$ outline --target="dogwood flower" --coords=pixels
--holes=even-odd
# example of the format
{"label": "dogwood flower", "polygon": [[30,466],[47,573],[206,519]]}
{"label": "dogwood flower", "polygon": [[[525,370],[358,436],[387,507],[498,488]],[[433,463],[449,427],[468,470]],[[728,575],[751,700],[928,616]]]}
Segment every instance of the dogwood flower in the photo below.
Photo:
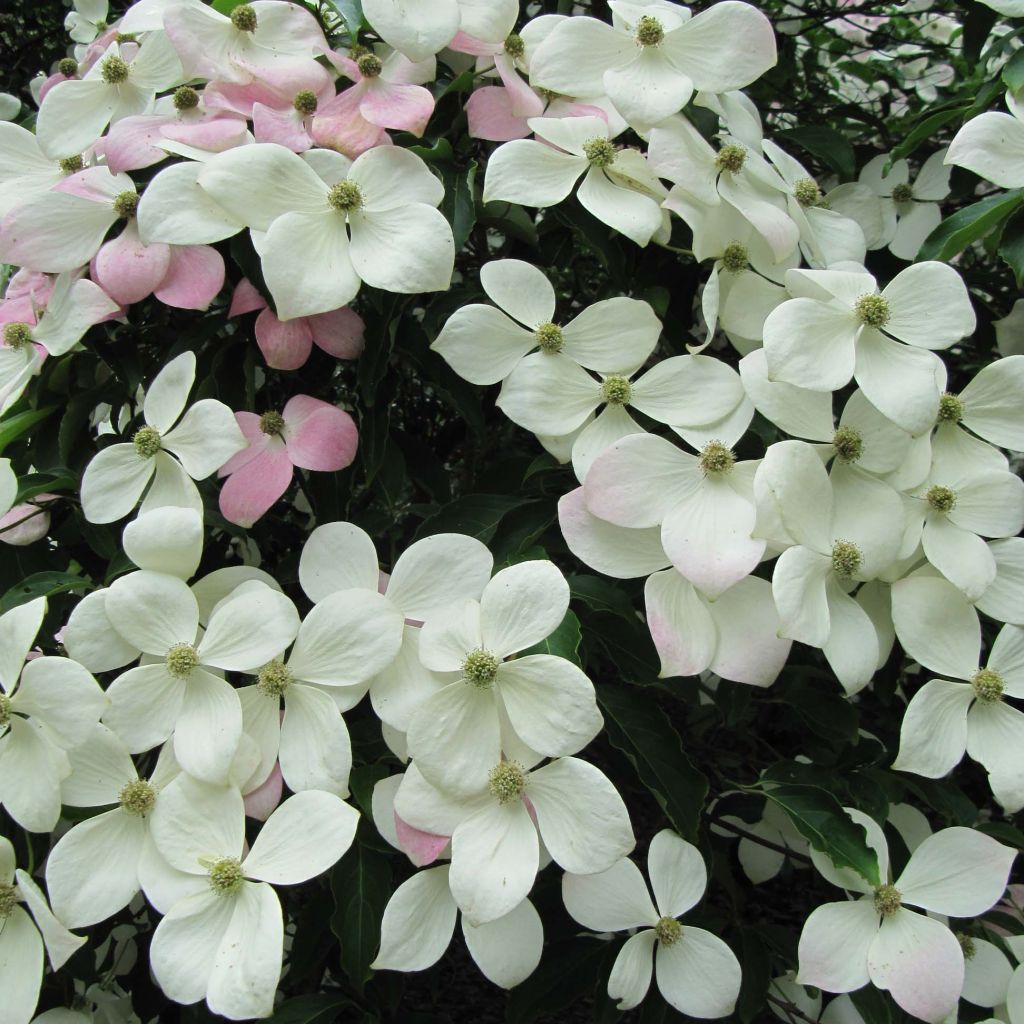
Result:
{"label": "dogwood flower", "polygon": [[466,600],[429,618],[420,633],[419,656],[425,667],[438,673],[460,673],[455,680],[422,701],[414,711],[408,727],[408,750],[426,779],[445,792],[462,797],[478,790],[483,777],[500,759],[502,748],[502,719],[506,716],[515,735],[526,745],[544,756],[557,757],[578,752],[598,733],[602,723],[591,682],[581,670],[566,659],[546,654],[526,655],[506,660],[547,638],[559,626],[569,606],[569,589],[561,572],[550,562],[537,560],[518,563],[500,571],[485,585],[479,601]]}
{"label": "dogwood flower", "polygon": [[832,992],[850,992],[869,982],[890,993],[901,1009],[931,1024],[937,1024],[955,1010],[964,982],[964,956],[959,942],[944,923],[907,907],[955,917],[973,917],[986,911],[1002,896],[1016,852],[984,834],[964,827],[946,828],[927,838],[915,849],[900,876],[891,882],[888,851],[884,833],[870,817],[850,807],[846,813],[867,831],[868,843],[877,855],[882,883],[874,887],[851,869],[836,869],[828,858],[812,848],[811,857],[820,873],[830,882],[858,896],[851,900],[819,906],[806,920],[800,937],[798,982]]}
{"label": "dogwood flower", "polygon": [[962,126],[950,145],[945,157],[945,163],[963,167],[998,186],[1010,189],[1024,186],[1024,105],[1009,89],[1004,98],[1010,114],[992,111],[980,114]]}
{"label": "dogwood flower", "polygon": [[73,9],[65,17],[64,26],[73,41],[84,44],[91,43],[101,32],[106,30],[109,6],[107,0],[73,0]]}
{"label": "dogwood flower", "polygon": [[749,85],[777,62],[774,38],[769,20],[752,5],[724,0],[691,19],[689,9],[673,4],[616,3],[614,26],[589,17],[571,17],[559,23],[537,49],[531,63],[531,79],[540,86],[562,94],[581,97],[608,95],[618,111],[634,128],[647,129],[678,111],[687,103],[695,89],[718,94]]}
{"label": "dogwood flower", "polygon": [[[381,919],[381,947],[371,967],[376,970],[399,970],[405,972],[423,970],[435,964],[450,944],[458,915],[458,906],[451,893],[448,864],[414,874],[392,894]],[[461,922],[462,933],[471,957],[487,979],[505,989],[514,988],[533,972],[540,960],[543,944],[543,928],[540,918],[529,899],[525,899],[505,916],[475,926],[463,915]]]}
{"label": "dogwood flower", "polygon": [[267,1016],[272,1012],[283,953],[283,923],[281,907],[272,885],[295,885],[321,874],[337,861],[352,843],[359,814],[333,794],[311,790],[291,796],[267,819],[247,853],[242,796],[232,787],[213,787],[182,775],[159,795],[160,812],[151,825],[156,846],[171,868],[187,878],[181,879],[184,896],[169,909],[153,935],[149,961],[156,980],[169,998],[187,1005],[205,998],[209,1010],[235,1020]]}
{"label": "dogwood flower", "polygon": [[561,894],[569,914],[584,927],[600,932],[638,929],[621,948],[608,979],[608,994],[622,1011],[639,1005],[648,992],[653,967],[659,991],[668,1003],[681,1013],[700,1019],[724,1017],[732,1012],[741,984],[741,970],[738,960],[724,941],[708,930],[681,924],[678,919],[699,902],[707,885],[707,869],[698,850],[669,830],[663,830],[653,837],[648,854],[648,873],[656,902],[652,902],[642,875],[633,862],[625,858],[604,872],[586,875],[564,874]]}
{"label": "dogwood flower", "polygon": [[295,467],[333,473],[352,463],[358,444],[358,432],[352,417],[342,409],[306,395],[295,395],[286,403],[281,412],[269,411],[259,416],[248,411],[234,414],[240,431],[249,445],[229,459],[219,468],[219,476],[227,477],[218,499],[221,512],[229,522],[248,527],[267,512],[290,485]]}
{"label": "dogwood flower", "polygon": [[244,447],[246,440],[229,409],[219,401],[207,398],[195,403],[182,415],[195,377],[196,358],[189,350],[167,363],[150,384],[143,403],[144,425],[135,432],[130,443],[116,444],[101,451],[88,465],[82,478],[81,495],[84,514],[90,522],[105,523],[120,519],[136,506],[146,489],[151,484],[142,505],[144,510],[162,505],[186,505],[201,510],[203,506],[192,480],[208,477]]}
{"label": "dogwood flower", "polygon": [[67,658],[46,656],[26,660],[43,620],[48,602],[42,597],[13,608],[0,616],[0,802],[17,824],[34,833],[53,830],[60,815],[60,783],[71,771],[66,752],[85,740],[107,706],[107,699],[90,673],[80,664]]}
{"label": "dogwood flower", "polygon": [[575,757],[562,757],[531,771],[523,762],[500,760],[475,780],[476,788],[462,800],[454,800],[428,783],[412,762],[395,796],[395,813],[413,827],[439,834],[451,834],[450,890],[459,908],[472,925],[486,924],[510,914],[528,896],[540,864],[540,843],[562,869],[583,875],[605,870],[631,851],[635,842],[625,806],[609,780],[595,767]]}
{"label": "dogwood flower", "polygon": [[624,297],[603,300],[585,308],[564,326],[554,323],[556,295],[548,279],[539,269],[521,260],[505,259],[488,262],[480,269],[480,282],[486,294],[499,308],[483,304],[464,304],[451,316],[431,345],[462,378],[480,386],[502,382],[535,348],[546,355],[562,354],[587,369],[606,374],[628,373],[644,363],[655,348],[662,326],[648,303]]}
{"label": "dogwood flower", "polygon": [[105,615],[127,642],[150,656],[145,663],[118,676],[106,691],[110,704],[102,719],[134,753],[149,750],[173,736],[175,756],[185,770],[199,778],[219,782],[226,778],[242,734],[242,713],[237,692],[216,670],[254,671],[273,659],[294,639],[300,623],[292,602],[261,582],[249,582],[216,606],[199,640],[199,605],[186,583],[172,576],[144,570],[117,579],[106,592]]}
{"label": "dogwood flower", "polygon": [[402,294],[442,290],[449,285],[455,255],[451,227],[436,207],[443,196],[443,187],[418,156],[396,147],[378,147],[350,162],[340,154],[318,151],[317,167],[279,145],[257,144],[219,154],[204,165],[196,181],[228,213],[261,234],[259,244],[263,273],[281,320],[331,311],[347,304],[357,294],[361,282]]}
{"label": "dogwood flower", "polygon": [[4,216],[13,208],[49,190],[72,173],[82,169],[81,156],[68,154],[68,159],[56,160],[44,153],[35,134],[21,126],[5,121],[0,121],[0,217]]}
{"label": "dogwood flower", "polygon": [[0,983],[4,991],[4,1019],[15,1024],[27,1024],[35,1010],[42,981],[44,948],[53,971],[59,970],[79,947],[85,943],[86,937],[72,934],[52,913],[43,894],[27,872],[16,867],[14,847],[6,837],[0,835]]}
{"label": "dogwood flower", "polygon": [[1010,355],[990,363],[983,367],[959,394],[945,393],[940,401],[939,430],[946,424],[960,424],[992,444],[1015,451],[1024,451],[1024,412],[1019,401],[1020,390],[1024,385],[1024,355]]}

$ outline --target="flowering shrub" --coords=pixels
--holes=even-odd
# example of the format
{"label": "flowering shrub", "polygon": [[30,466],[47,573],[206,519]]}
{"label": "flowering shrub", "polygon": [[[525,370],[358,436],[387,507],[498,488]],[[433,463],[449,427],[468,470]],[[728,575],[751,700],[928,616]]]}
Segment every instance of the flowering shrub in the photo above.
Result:
{"label": "flowering shrub", "polygon": [[0,797],[0,1022],[282,1021],[671,1020],[1024,1023],[1024,895],[1012,879],[1024,807],[1024,307],[1016,296],[1024,267],[1024,4],[742,2],[439,0],[72,1],[62,37],[30,42],[54,61],[26,83],[24,52],[10,63],[0,111]]}

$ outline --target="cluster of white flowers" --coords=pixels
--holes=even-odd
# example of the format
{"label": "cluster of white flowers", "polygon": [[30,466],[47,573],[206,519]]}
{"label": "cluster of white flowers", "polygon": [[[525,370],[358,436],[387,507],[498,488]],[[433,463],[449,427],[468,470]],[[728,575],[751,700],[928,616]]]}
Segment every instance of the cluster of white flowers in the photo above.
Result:
{"label": "cluster of white flowers", "polygon": [[[570,199],[634,245],[672,247],[673,229],[693,236],[685,255],[708,270],[699,304],[707,334],[686,353],[657,358],[663,325],[647,300],[619,295],[583,307],[522,259],[485,260],[478,281],[488,300],[456,308],[430,345],[460,377],[482,388],[500,384],[497,407],[577,476],[558,503],[558,525],[573,557],[614,580],[644,579],[645,620],[666,677],[693,676],[770,688],[786,667],[794,642],[820,650],[846,697],[872,702],[872,680],[898,643],[925,675],[906,693],[896,771],[938,780],[971,755],[1007,814],[1024,805],[1024,625],[1024,484],[1006,453],[1024,452],[1024,354],[995,360],[954,393],[943,358],[975,332],[973,300],[956,268],[934,261],[910,262],[939,221],[954,163],[1004,188],[1024,187],[1024,104],[1009,92],[1009,114],[983,113],[917,168],[878,153],[853,181],[826,188],[764,130],[745,89],[776,64],[774,29],[755,5],[723,0],[696,14],[668,0],[611,0],[611,23],[583,15],[538,17],[517,28],[518,2],[362,0],[375,44],[335,50],[310,10],[285,0],[252,0],[223,13],[197,0],[140,0],[114,25],[102,0],[77,0],[66,24],[76,49],[42,82],[35,129],[0,121],[0,260],[17,268],[0,303],[0,413],[28,395],[45,362],[79,352],[86,333],[144,301],[205,312],[222,292],[228,270],[218,244],[247,232],[261,289],[236,275],[232,314],[265,308],[260,344],[271,368],[296,369],[316,343],[339,359],[359,354],[362,321],[346,307],[365,287],[409,295],[448,289],[457,255],[440,176],[388,131],[421,136],[434,109],[437,54],[485,80],[466,105],[473,136],[496,142],[483,175],[483,200],[546,210]],[[568,615],[571,591],[561,568],[541,557],[498,566],[482,541],[456,532],[423,536],[381,568],[373,539],[353,522],[322,522],[304,539],[295,576],[250,565],[199,570],[211,521],[196,482],[222,475],[221,513],[248,528],[288,489],[295,468],[333,473],[354,461],[358,433],[348,411],[302,394],[259,416],[206,396],[190,404],[198,360],[185,349],[143,383],[132,411],[100,410],[92,422],[117,440],[95,453],[80,479],[81,512],[91,525],[123,521],[121,570],[78,601],[60,632],[60,657],[41,653],[46,597],[22,601],[0,615],[0,806],[24,832],[52,835],[40,870],[17,869],[13,844],[0,836],[0,1021],[23,1024],[34,1017],[46,955],[56,972],[86,940],[78,931],[148,904],[159,918],[147,950],[152,974],[167,998],[241,1020],[273,1013],[288,940],[276,886],[299,885],[327,872],[353,844],[361,813],[348,801],[353,752],[344,716],[368,696],[394,769],[372,791],[372,825],[418,869],[393,891],[383,916],[375,970],[423,971],[446,952],[460,911],[465,945],[484,976],[506,989],[525,981],[541,960],[545,931],[530,896],[539,872],[561,870],[564,909],[589,934],[628,932],[606,983],[620,1010],[638,1006],[654,981],[669,1005],[695,1019],[731,1015],[741,989],[741,963],[722,937],[680,919],[702,900],[709,877],[703,853],[670,830],[657,831],[646,848],[650,892],[631,855],[637,843],[624,799],[584,751],[604,727],[592,679],[551,641]],[[789,1000],[809,999],[801,985],[843,995],[871,983],[925,1022],[955,1021],[959,998],[1024,1019],[1024,971],[970,929],[1003,898],[1016,851],[978,828],[930,829],[911,807],[891,816],[912,856],[895,878],[880,823],[849,807],[879,862],[877,882],[835,864],[773,808],[741,830],[740,860],[753,883],[769,880],[793,851],[850,897],[815,909],[802,928],[795,976],[777,982]],[[0,517],[24,507],[9,459],[0,459]],[[882,284],[864,266],[870,250],[910,264]],[[834,999],[822,1020],[856,1020],[853,1003]],[[1002,627],[986,650],[981,616]],[[683,108],[715,122],[710,137]],[[757,416],[776,441],[750,431]]]}

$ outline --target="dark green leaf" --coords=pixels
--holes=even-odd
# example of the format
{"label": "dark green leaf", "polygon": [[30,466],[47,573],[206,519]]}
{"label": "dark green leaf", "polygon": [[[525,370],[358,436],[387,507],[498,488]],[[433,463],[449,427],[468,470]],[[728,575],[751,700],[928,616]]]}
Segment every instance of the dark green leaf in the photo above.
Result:
{"label": "dark green leaf", "polygon": [[440,207],[441,211],[449,221],[452,227],[456,251],[460,251],[467,241],[476,221],[476,209],[474,193],[474,185],[478,166],[475,160],[466,168],[454,173],[446,183],[446,191]]}
{"label": "dark green leaf", "polygon": [[57,407],[52,405],[44,408],[27,410],[0,421],[0,455],[7,445],[26,434],[35,426],[48,418]]}
{"label": "dark green leaf", "polygon": [[341,995],[322,993],[323,994],[303,995],[284,1001],[273,1015],[267,1020],[267,1024],[333,1024],[342,1019],[341,1010],[356,1008],[352,1001]]}
{"label": "dark green leaf", "polygon": [[1024,88],[1024,50],[1018,50],[1004,66],[1001,73],[1002,81],[1011,92],[1016,93]]}
{"label": "dark green leaf", "polygon": [[592,610],[616,615],[631,621],[636,617],[632,604],[617,582],[589,575],[575,575],[568,578],[572,598],[583,601]]}
{"label": "dark green leaf", "polygon": [[856,157],[851,143],[841,134],[833,129],[820,125],[808,125],[776,132],[776,137],[783,142],[790,141],[824,162],[844,179],[852,179],[856,177]]}
{"label": "dark green leaf", "polygon": [[704,775],[695,768],[684,752],[681,739],[663,711],[643,692],[627,686],[602,685],[597,690],[599,703],[605,714],[605,727],[610,742],[625,755],[634,768],[640,781],[651,793],[676,831],[689,842],[696,842],[700,817],[708,791],[708,782]]}
{"label": "dark green leaf", "polygon": [[889,167],[897,160],[905,158],[914,152],[924,142],[932,138],[938,130],[951,121],[961,116],[971,108],[967,104],[932,113],[921,120],[910,130],[902,141],[892,149],[888,163]]}
{"label": "dark green leaf", "polygon": [[917,261],[931,260],[948,261],[973,243],[986,235],[1021,206],[1024,201],[1024,189],[1018,189],[989,197],[960,210],[942,222],[926,239],[917,255]]}
{"label": "dark green leaf", "polygon": [[829,741],[846,743],[853,742],[857,735],[858,715],[855,707],[827,684],[815,685],[809,680],[797,679],[790,681],[780,691],[781,695],[792,708],[795,714],[816,734]]}
{"label": "dark green leaf", "polygon": [[493,536],[504,516],[514,509],[528,503],[522,499],[512,495],[475,494],[464,496],[445,506],[422,523],[416,533],[416,539],[440,533],[453,532],[466,534],[487,543]]}
{"label": "dark green leaf", "polygon": [[363,18],[361,0],[328,0],[343,20],[351,36],[355,37],[361,26]]}
{"label": "dark green leaf", "polygon": [[[1018,286],[1024,286],[1024,211],[1018,210],[1008,220],[1003,230],[998,251],[999,255],[1013,270]],[[1018,52],[1024,53],[1024,50]]]}
{"label": "dark green leaf", "polygon": [[79,589],[92,589],[89,581],[79,576],[63,572],[52,571],[36,573],[26,578],[6,592],[0,600],[0,614],[40,597],[47,597]]}
{"label": "dark green leaf", "polygon": [[541,963],[532,975],[510,992],[506,1006],[506,1024],[527,1024],[540,1015],[550,1016],[565,1008],[604,982],[610,962],[616,951],[616,945],[598,940],[576,938],[568,941],[553,942],[546,946]]}
{"label": "dark green leaf", "polygon": [[876,853],[867,845],[865,829],[848,816],[836,798],[824,790],[804,785],[766,785],[761,790],[767,798],[784,810],[803,837],[817,850],[827,855],[838,868],[851,867],[873,886],[880,885],[879,867]]}
{"label": "dark green leaf", "polygon": [[579,666],[578,650],[582,639],[580,624],[575,614],[569,609],[556,630],[546,639],[522,652],[523,655],[538,654],[547,654],[563,658]]}

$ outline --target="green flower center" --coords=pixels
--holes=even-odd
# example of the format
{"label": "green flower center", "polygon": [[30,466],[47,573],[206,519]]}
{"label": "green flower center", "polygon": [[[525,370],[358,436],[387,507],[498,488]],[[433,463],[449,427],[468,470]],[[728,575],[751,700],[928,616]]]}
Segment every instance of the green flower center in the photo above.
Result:
{"label": "green flower center", "polygon": [[176,110],[182,111],[197,108],[200,98],[199,94],[194,88],[184,85],[177,88],[174,93],[173,99],[173,103]]}
{"label": "green flower center", "polygon": [[318,102],[316,94],[310,90],[302,90],[294,96],[293,105],[294,109],[303,116],[310,116],[315,113],[318,107]]}
{"label": "green flower center", "polygon": [[136,817],[143,817],[152,811],[156,801],[156,790],[149,782],[139,779],[126,784],[121,790],[118,797],[121,807],[129,814]]}
{"label": "green flower center", "polygon": [[538,325],[534,332],[538,345],[543,352],[550,354],[555,354],[562,351],[564,340],[562,329],[557,325],[551,322],[545,322]]}
{"label": "green flower center", "polygon": [[336,210],[347,213],[356,211],[362,207],[364,202],[362,192],[358,184],[348,179],[331,186],[328,192],[328,202]]}
{"label": "green flower center", "polygon": [[474,686],[481,689],[489,688],[496,678],[500,663],[498,658],[490,652],[483,649],[477,649],[468,654],[462,666],[462,672],[465,679]]}
{"label": "green flower center", "polygon": [[956,931],[955,935],[960,945],[965,960],[970,960],[974,958],[977,952],[975,943],[973,938],[965,933]]}
{"label": "green flower center", "polygon": [[890,308],[887,300],[879,294],[865,294],[858,298],[854,307],[856,316],[863,325],[876,329],[884,327],[890,318]]}
{"label": "green flower center", "polygon": [[946,391],[940,398],[937,423],[959,423],[964,413],[964,404],[959,396]]}
{"label": "green flower center", "polygon": [[136,215],[140,198],[137,192],[133,191],[125,191],[120,193],[114,198],[113,205],[114,210],[119,218],[127,220],[134,219]]}
{"label": "green flower center", "polygon": [[583,150],[585,156],[591,165],[600,168],[606,168],[614,162],[616,155],[615,147],[609,139],[597,137],[584,143]]}
{"label": "green flower center", "polygon": [[71,78],[76,76],[78,72],[78,62],[72,58],[62,58],[58,65],[58,72],[66,78]]}
{"label": "green flower center", "polygon": [[971,679],[971,685],[974,691],[976,699],[982,704],[994,704],[999,702],[1003,699],[1004,689],[1004,680],[1000,674],[988,668],[978,670]]}
{"label": "green flower center", "polygon": [[525,45],[521,36],[515,33],[511,33],[506,39],[504,45],[504,52],[514,60],[520,59],[524,56],[525,50]]}
{"label": "green flower center", "polygon": [[240,862],[235,858],[222,858],[212,863],[208,869],[210,887],[218,896],[227,896],[235,894],[241,887],[244,877]]}
{"label": "green flower center", "polygon": [[369,52],[360,56],[356,62],[360,73],[363,78],[374,78],[379,77],[383,69],[383,63],[377,55],[371,52]]}
{"label": "green flower center", "polygon": [[32,343],[32,332],[30,326],[22,322],[12,322],[4,325],[3,336],[5,346],[14,350],[20,350]]}
{"label": "green flower center", "polygon": [[731,242],[723,249],[722,262],[726,271],[733,273],[738,273],[746,270],[749,264],[749,256],[747,248],[739,242]]}
{"label": "green flower center", "polygon": [[702,450],[698,458],[699,467],[705,476],[723,475],[731,470],[735,463],[735,456],[731,449],[718,440],[711,440]]}
{"label": "green flower center", "polygon": [[831,556],[832,569],[840,577],[849,578],[855,575],[861,567],[863,559],[862,552],[855,543],[844,540],[837,540],[833,546]]}
{"label": "green flower center", "polygon": [[649,15],[643,15],[636,24],[635,37],[637,44],[643,47],[656,46],[662,42],[665,34],[663,26],[657,18]]}
{"label": "green flower center", "polygon": [[276,411],[267,411],[260,417],[259,428],[263,434],[273,436],[280,436],[282,435],[286,425],[282,414]]}
{"label": "green flower center", "polygon": [[850,426],[840,426],[834,433],[832,443],[837,458],[844,463],[854,463],[859,460],[863,452],[863,439],[861,433]]}
{"label": "green flower center", "polygon": [[4,693],[0,693],[0,728],[7,726],[10,721],[12,713],[12,705],[11,698]]}
{"label": "green flower center", "polygon": [[17,888],[13,885],[4,883],[0,883],[0,921],[6,920],[10,915],[18,901],[18,893]]}
{"label": "green flower center", "polygon": [[117,85],[126,81],[130,73],[130,65],[118,55],[111,55],[100,64],[101,76],[104,82],[109,85]]}
{"label": "green flower center", "polygon": [[133,43],[137,42],[137,36],[133,33],[118,33],[115,38],[118,44],[127,43]]}
{"label": "green flower center", "polygon": [[265,665],[260,671],[257,678],[257,689],[267,697],[279,698],[285,693],[293,681],[293,675],[286,665],[280,660],[274,660]]}
{"label": "green flower center", "polygon": [[681,938],[683,933],[683,929],[679,921],[671,917],[662,917],[657,923],[655,927],[655,931],[658,942],[664,946],[671,946],[677,943]]}
{"label": "green flower center", "polygon": [[81,155],[74,155],[61,159],[58,163],[59,168],[62,172],[69,175],[81,171],[85,164]]}
{"label": "green flower center", "polygon": [[884,917],[889,917],[896,913],[902,906],[901,894],[894,885],[888,884],[877,887],[874,891],[874,906],[876,911]]}
{"label": "green flower center", "polygon": [[527,776],[522,765],[514,761],[502,761],[492,769],[488,776],[490,793],[503,805],[518,799],[522,796],[527,784]]}
{"label": "green flower center", "polygon": [[161,438],[159,432],[154,428],[148,425],[142,427],[133,435],[132,442],[136,452],[141,458],[152,458],[161,450]]}
{"label": "green flower center", "polygon": [[955,508],[957,501],[957,496],[955,491],[945,486],[937,485],[931,487],[926,494],[926,499],[931,509],[941,513],[948,513]]}
{"label": "green flower center", "polygon": [[892,200],[897,203],[902,203],[911,201],[913,197],[913,192],[912,188],[909,184],[903,183],[895,186],[892,191]]}
{"label": "green flower center", "polygon": [[734,144],[726,144],[716,156],[715,164],[717,171],[728,171],[732,173],[738,173],[744,165],[746,157],[746,150],[741,146]]}
{"label": "green flower center", "polygon": [[252,6],[248,4],[242,4],[233,8],[230,15],[230,19],[234,27],[240,31],[252,33],[256,30],[258,22],[256,13]]}
{"label": "green flower center", "polygon": [[813,207],[819,205],[822,199],[822,194],[820,188],[815,180],[811,178],[802,178],[795,182],[793,188],[793,193],[799,205],[804,208]]}
{"label": "green flower center", "polygon": [[632,388],[628,379],[619,375],[611,375],[604,379],[601,388],[601,396],[606,403],[615,406],[624,406],[631,400]]}
{"label": "green flower center", "polygon": [[166,656],[166,668],[171,675],[177,678],[187,678],[199,664],[199,657],[197,651],[191,644],[180,643],[171,647]]}

